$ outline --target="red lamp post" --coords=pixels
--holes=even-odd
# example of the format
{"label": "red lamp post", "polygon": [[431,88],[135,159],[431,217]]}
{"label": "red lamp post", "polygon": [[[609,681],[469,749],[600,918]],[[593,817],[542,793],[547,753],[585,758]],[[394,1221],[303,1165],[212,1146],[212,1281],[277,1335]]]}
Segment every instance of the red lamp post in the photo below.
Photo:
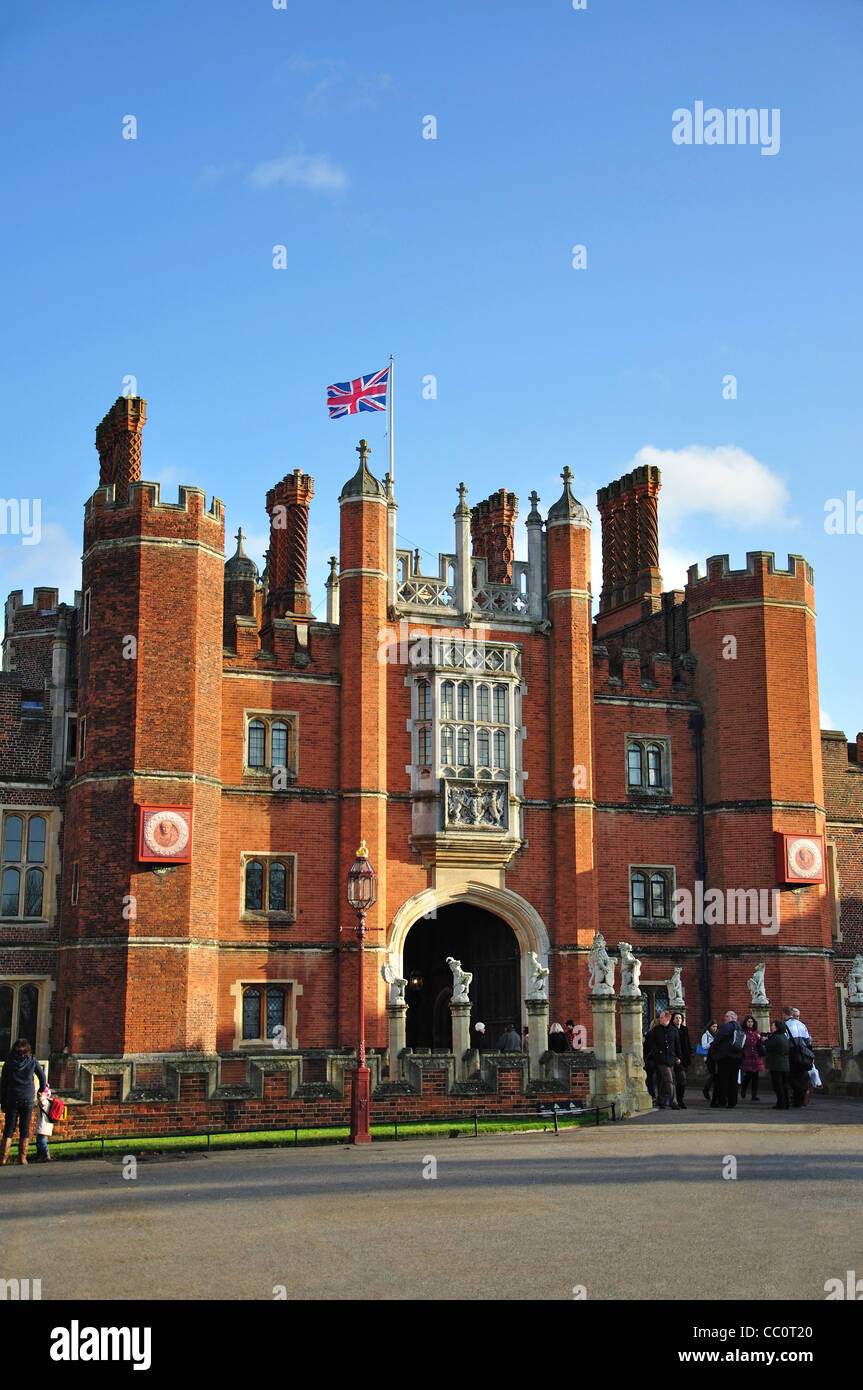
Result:
{"label": "red lamp post", "polygon": [[363,840],[347,876],[347,901],[357,914],[358,966],[358,1033],[357,1064],[354,1074],[351,1103],[350,1136],[352,1144],[370,1142],[370,1073],[366,1065],[364,1031],[364,954],[365,920],[367,910],[373,906],[377,897],[377,879],[368,857],[368,848]]}

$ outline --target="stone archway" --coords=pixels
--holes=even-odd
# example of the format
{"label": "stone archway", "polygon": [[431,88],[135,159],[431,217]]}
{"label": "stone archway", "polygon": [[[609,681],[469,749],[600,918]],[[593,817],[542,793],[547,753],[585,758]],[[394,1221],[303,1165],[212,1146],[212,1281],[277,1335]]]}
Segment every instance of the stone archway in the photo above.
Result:
{"label": "stone archway", "polygon": [[526,997],[529,987],[529,951],[535,951],[541,962],[547,963],[550,943],[548,932],[540,915],[530,903],[512,890],[494,887],[485,883],[467,880],[438,888],[427,888],[406,901],[394,915],[387,936],[387,949],[399,974],[403,974],[405,941],[412,926],[421,919],[452,905],[473,905],[499,917],[511,928],[517,939],[521,956],[521,996]]}

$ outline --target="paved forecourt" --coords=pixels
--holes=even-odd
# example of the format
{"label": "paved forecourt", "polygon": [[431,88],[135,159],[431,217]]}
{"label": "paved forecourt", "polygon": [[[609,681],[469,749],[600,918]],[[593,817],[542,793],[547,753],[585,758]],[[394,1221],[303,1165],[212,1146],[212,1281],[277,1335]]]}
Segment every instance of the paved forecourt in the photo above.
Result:
{"label": "paved forecourt", "polygon": [[689,1111],[581,1131],[378,1142],[359,1148],[278,1149],[138,1160],[136,1178],[125,1178],[122,1159],[65,1162],[0,1171],[4,1233],[1,1277],[42,1278],[42,1299],[272,1299],[282,1286],[288,1299],[570,1299],[581,1285],[588,1299],[825,1299],[824,1281],[863,1269],[863,1104],[840,1100],[766,1123]]}

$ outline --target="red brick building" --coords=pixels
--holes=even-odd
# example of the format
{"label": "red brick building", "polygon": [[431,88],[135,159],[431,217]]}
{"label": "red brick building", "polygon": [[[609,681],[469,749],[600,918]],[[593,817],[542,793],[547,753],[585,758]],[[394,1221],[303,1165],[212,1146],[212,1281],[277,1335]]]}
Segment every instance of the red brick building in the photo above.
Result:
{"label": "red brick building", "polygon": [[145,402],[121,397],[98,428],[99,486],[86,503],[81,593],[68,608],[51,588],[8,597],[0,684],[0,795],[3,899],[0,920],[0,1055],[22,1031],[53,1064],[55,1081],[89,1100],[99,1076],[122,1078],[97,1094],[117,1100],[174,1095],[165,1073],[207,1076],[199,1099],[274,1095],[267,1078],[279,1064],[287,1096],[334,1095],[356,1037],[357,948],[344,880],[363,839],[378,875],[378,898],[367,923],[366,1032],[377,1080],[401,1069],[388,1055],[386,959],[406,982],[408,1047],[449,1049],[450,954],[472,972],[473,1019],[486,1021],[490,1045],[509,1020],[521,1026],[531,950],[549,965],[550,1018],[590,1025],[587,954],[597,928],[641,957],[646,1015],[663,999],[670,974],[679,966],[692,1030],[725,1008],[749,1009],[748,977],[762,960],[770,1005],[797,1004],[820,1045],[846,1043],[841,991],[853,954],[863,948],[863,738],[819,731],[813,574],[805,559],[753,552],[739,572],[721,555],[691,569],[685,591],[662,592],[657,533],[659,470],[643,467],[601,489],[603,586],[597,619],[591,617],[589,519],[564,469],[562,494],[543,518],[531,494],[527,563],[514,560],[518,499],[503,489],[471,508],[459,486],[454,545],[431,576],[420,573],[419,554],[397,549],[393,483],[372,476],[366,446],[340,497],[340,556],[332,561],[325,622],[311,615],[305,546],[314,480],[297,468],[267,494],[271,546],[263,578],[241,548],[225,563],[223,504],[188,486],[170,503],[140,475]]}

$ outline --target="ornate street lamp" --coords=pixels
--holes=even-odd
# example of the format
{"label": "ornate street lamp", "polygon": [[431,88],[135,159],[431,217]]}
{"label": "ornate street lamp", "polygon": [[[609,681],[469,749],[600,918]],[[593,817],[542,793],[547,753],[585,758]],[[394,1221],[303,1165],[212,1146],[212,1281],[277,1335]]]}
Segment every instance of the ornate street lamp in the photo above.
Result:
{"label": "ornate street lamp", "polygon": [[351,1103],[350,1136],[352,1143],[370,1142],[370,1074],[366,1065],[364,1031],[364,946],[366,913],[377,900],[377,878],[369,860],[367,846],[363,840],[347,876],[347,901],[357,914],[358,966],[358,1032],[357,1065],[354,1074]]}

